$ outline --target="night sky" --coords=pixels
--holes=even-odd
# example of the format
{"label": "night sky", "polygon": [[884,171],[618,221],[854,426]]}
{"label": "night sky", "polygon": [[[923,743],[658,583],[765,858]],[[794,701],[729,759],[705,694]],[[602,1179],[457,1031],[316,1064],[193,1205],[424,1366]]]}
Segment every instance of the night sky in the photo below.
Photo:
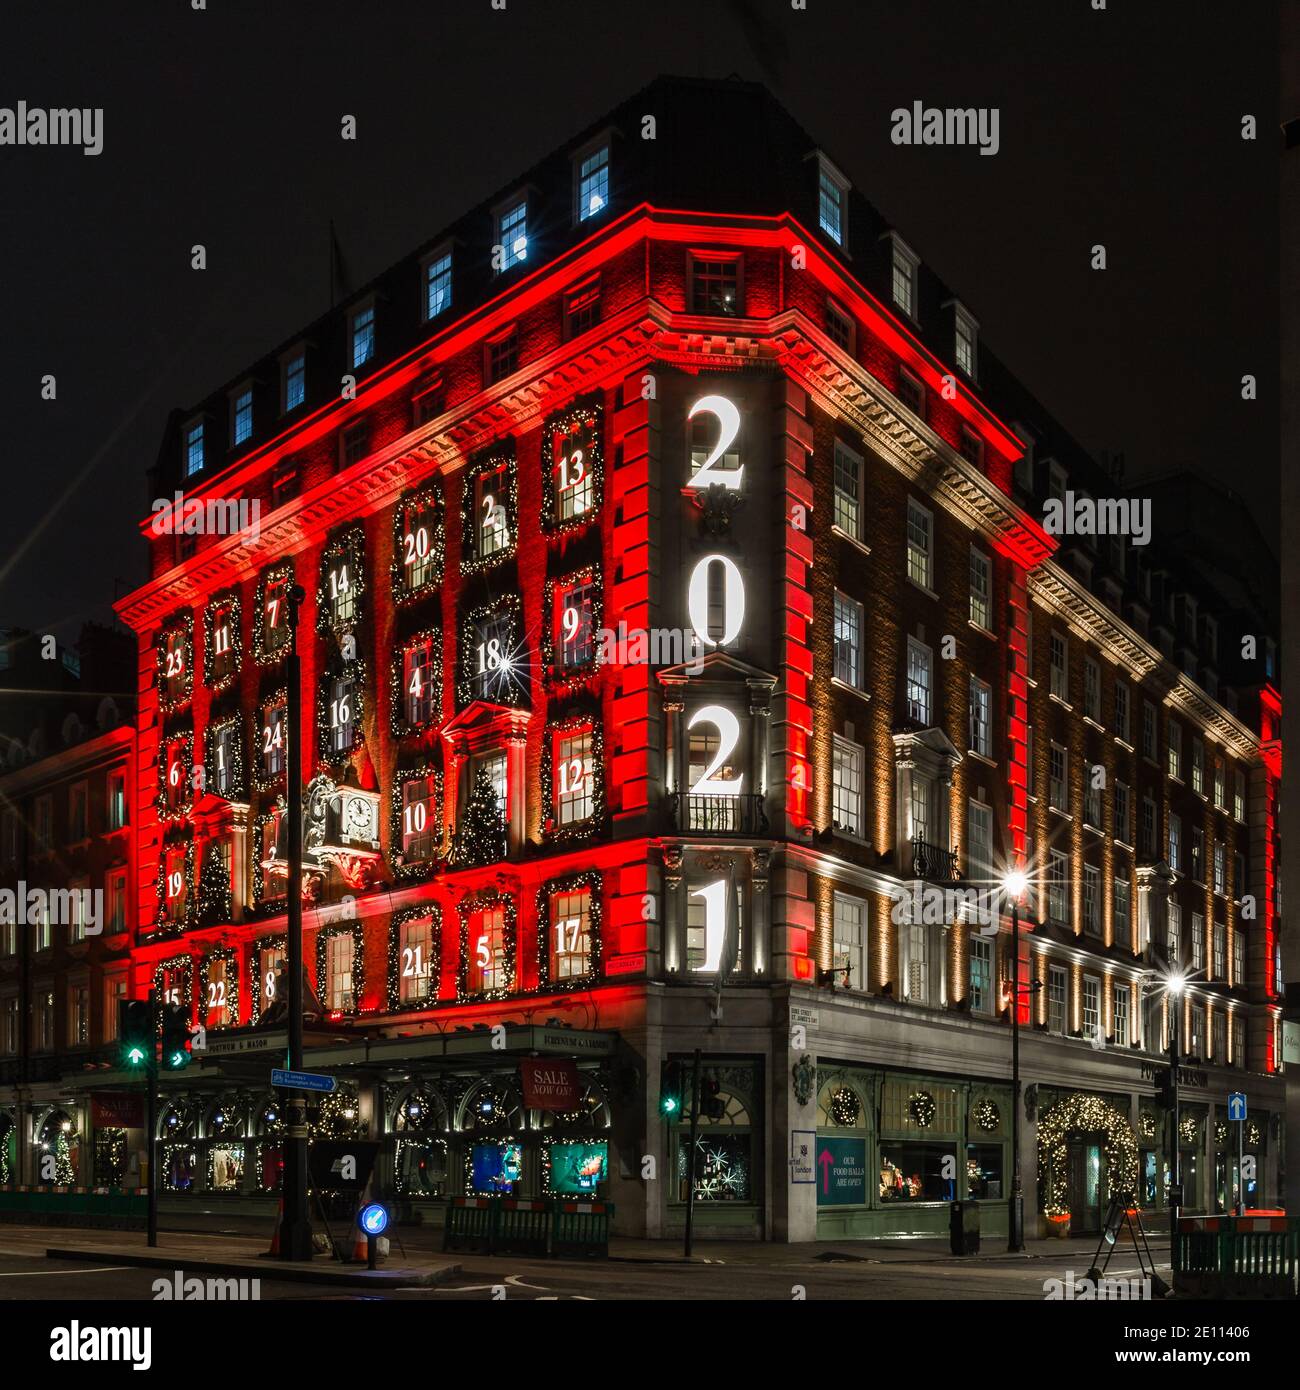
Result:
{"label": "night sky", "polygon": [[[1114,0],[1099,14],[1088,0],[908,4],[850,0],[702,0],[510,0],[502,13],[483,0],[212,0],[197,14],[187,0],[5,0],[0,105],[104,107],[104,152],[0,147],[0,387],[4,504],[0,509],[0,622],[74,638],[84,618],[109,619],[112,599],[144,580],[146,551],[136,529],[150,502],[145,482],[170,408],[191,404],[328,307],[328,221],[333,218],[356,287],[662,72],[763,81],[978,317],[983,338],[1087,448],[1125,451],[1129,481],[1189,466],[1238,488],[1276,548],[1278,496],[1276,369],[1276,18],[1273,5]],[[893,146],[889,112],[919,99],[928,105],[1000,107],[1001,152]],[[1242,373],[1259,376],[1259,401],[1240,401]],[[1092,243],[1107,244],[1110,269],[1088,269]],[[58,401],[39,399],[43,374],[57,375]],[[188,268],[193,243],[207,246],[208,270]],[[339,139],[342,114],[357,116],[358,140]],[[1240,140],[1244,113],[1258,117],[1259,139]]]}

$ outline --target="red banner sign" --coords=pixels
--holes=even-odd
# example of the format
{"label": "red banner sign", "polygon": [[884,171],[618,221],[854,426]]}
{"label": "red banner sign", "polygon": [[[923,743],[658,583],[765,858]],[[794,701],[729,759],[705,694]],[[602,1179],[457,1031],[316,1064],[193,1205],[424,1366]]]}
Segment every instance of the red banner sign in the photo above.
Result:
{"label": "red banner sign", "polygon": [[580,1096],[578,1072],[574,1061],[566,1059],[526,1058],[519,1061],[524,1103],[529,1108],[553,1111],[572,1111],[578,1108]]}
{"label": "red banner sign", "polygon": [[116,1092],[112,1093],[91,1093],[91,1120],[94,1128],[107,1128],[111,1127],[130,1128],[143,1127],[145,1122],[143,1096],[137,1093]]}

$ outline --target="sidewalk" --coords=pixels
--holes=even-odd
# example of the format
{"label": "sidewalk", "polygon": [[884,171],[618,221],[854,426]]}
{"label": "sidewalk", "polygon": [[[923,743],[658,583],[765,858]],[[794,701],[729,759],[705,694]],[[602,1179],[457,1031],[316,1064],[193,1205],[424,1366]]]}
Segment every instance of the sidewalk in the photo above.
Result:
{"label": "sidewalk", "polygon": [[309,1262],[291,1262],[265,1256],[267,1238],[160,1232],[157,1247],[149,1248],[143,1232],[86,1229],[62,1227],[0,1225],[0,1250],[58,1259],[87,1260],[184,1272],[352,1287],[391,1288],[427,1286],[444,1282],[461,1274],[461,1265],[442,1256],[408,1246],[405,1258],[394,1241],[393,1255],[372,1272],[362,1264],[343,1264],[322,1254]]}

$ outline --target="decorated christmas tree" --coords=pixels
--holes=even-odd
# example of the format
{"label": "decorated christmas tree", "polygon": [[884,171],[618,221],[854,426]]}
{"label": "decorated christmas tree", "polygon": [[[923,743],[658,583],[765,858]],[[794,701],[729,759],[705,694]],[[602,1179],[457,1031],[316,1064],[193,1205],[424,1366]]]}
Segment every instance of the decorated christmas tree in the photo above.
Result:
{"label": "decorated christmas tree", "polygon": [[481,767],[476,773],[472,789],[466,806],[456,847],[456,862],[462,866],[483,866],[504,859],[506,850],[506,832],[504,814],[499,806],[496,791],[487,770]]}
{"label": "decorated christmas tree", "polygon": [[230,922],[233,913],[230,873],[224,857],[216,846],[211,846],[203,858],[198,891],[198,923],[202,926],[220,925]]}

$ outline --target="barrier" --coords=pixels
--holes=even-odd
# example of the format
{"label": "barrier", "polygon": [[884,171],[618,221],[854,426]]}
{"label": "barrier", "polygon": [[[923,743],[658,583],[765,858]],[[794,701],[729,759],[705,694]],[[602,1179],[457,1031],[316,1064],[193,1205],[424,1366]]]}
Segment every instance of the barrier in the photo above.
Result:
{"label": "barrier", "polygon": [[492,1239],[492,1252],[540,1255],[544,1256],[548,1253],[551,1219],[550,1205],[547,1201],[505,1198],[496,1200],[496,1226]]}
{"label": "barrier", "polygon": [[1180,1217],[1173,1252],[1174,1285],[1175,1293],[1213,1298],[1300,1298],[1300,1217],[1254,1214],[1244,1216]]}
{"label": "barrier", "polygon": [[588,1202],[560,1200],[554,1204],[551,1250],[552,1255],[608,1256],[609,1227],[614,1211],[613,1204],[597,1201]]}
{"label": "barrier", "polygon": [[142,1227],[147,1219],[147,1195],[144,1189],[29,1189],[0,1190],[0,1222],[68,1226],[129,1228]]}
{"label": "barrier", "polygon": [[479,1253],[491,1253],[496,1224],[496,1206],[500,1199],[471,1197],[453,1197],[449,1203],[444,1230],[443,1249]]}

